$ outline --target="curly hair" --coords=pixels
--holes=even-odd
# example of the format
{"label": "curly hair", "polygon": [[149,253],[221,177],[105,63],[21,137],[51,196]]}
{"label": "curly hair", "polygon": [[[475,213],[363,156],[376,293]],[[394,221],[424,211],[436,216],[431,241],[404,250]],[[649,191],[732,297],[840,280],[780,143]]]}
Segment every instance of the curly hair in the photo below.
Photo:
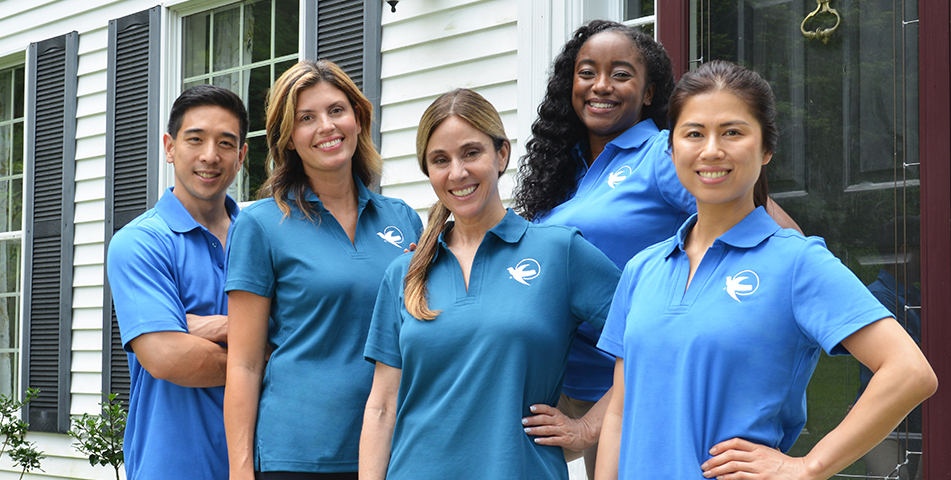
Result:
{"label": "curly hair", "polygon": [[286,218],[291,214],[288,199],[293,194],[294,202],[305,218],[312,220],[317,213],[314,206],[308,201],[306,193],[310,186],[309,180],[298,152],[288,148],[294,126],[294,120],[299,93],[321,82],[332,84],[348,97],[355,116],[362,128],[357,137],[357,146],[352,159],[352,171],[368,187],[382,174],[382,159],[374,147],[371,135],[372,105],[345,72],[332,62],[325,60],[304,60],[292,66],[279,77],[269,91],[266,108],[266,136],[268,148],[268,178],[257,193],[258,199],[273,197]]}
{"label": "curly hair", "polygon": [[532,125],[532,136],[526,143],[526,154],[522,157],[517,177],[518,181],[514,201],[514,209],[526,219],[533,220],[545,214],[564,201],[576,187],[576,164],[571,152],[573,147],[587,136],[587,129],[576,114],[572,105],[572,90],[576,57],[583,45],[594,35],[607,31],[616,31],[627,36],[640,53],[647,70],[647,82],[654,85],[652,104],[643,106],[640,120],[651,118],[660,130],[667,127],[667,103],[675,84],[671,61],[665,49],[649,35],[619,23],[605,20],[594,20],[575,31],[553,63],[545,96],[538,108],[538,117]]}

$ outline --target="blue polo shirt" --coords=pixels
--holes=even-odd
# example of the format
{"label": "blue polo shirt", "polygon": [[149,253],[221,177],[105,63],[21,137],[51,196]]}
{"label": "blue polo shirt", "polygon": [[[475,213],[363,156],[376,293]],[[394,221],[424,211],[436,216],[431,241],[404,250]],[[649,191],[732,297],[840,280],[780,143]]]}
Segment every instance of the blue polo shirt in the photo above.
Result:
{"label": "blue polo shirt", "polygon": [[[696,211],[695,199],[681,186],[667,149],[668,130],[658,130],[653,121],[648,119],[633,126],[609,143],[589,168],[582,155],[588,148],[586,143],[579,144],[573,151],[577,164],[577,188],[566,201],[555,207],[545,216],[539,219],[537,223],[573,226],[582,231],[586,239],[600,249],[620,268],[637,253],[649,246],[672,236],[688,216]],[[596,402],[613,384],[614,358],[596,348],[599,331],[582,324],[571,351],[564,391],[569,397]]]}
{"label": "blue polo shirt", "polygon": [[[173,193],[171,186],[153,208],[133,220],[117,232],[110,242],[107,261],[107,272],[123,343],[128,356],[131,380],[129,411],[124,443],[125,467],[128,480],[181,478],[208,479],[227,479],[229,471],[222,412],[224,387],[206,388],[188,388],[154,378],[143,368],[128,342],[143,334],[165,331],[188,332],[185,314],[210,315],[227,315],[227,304],[224,288],[226,274],[225,253],[218,238],[194,219]],[[224,202],[233,221],[239,208],[229,196]]]}
{"label": "blue polo shirt", "polygon": [[308,190],[308,200],[314,204],[320,217],[308,221],[291,201],[291,216],[285,218],[273,198],[261,200],[245,208],[236,220],[229,248],[229,271],[225,289],[246,291],[272,299],[268,339],[274,349],[264,374],[258,412],[254,447],[255,467],[257,471],[344,472],[357,471],[359,439],[365,405],[372,381],[373,367],[364,360],[363,352],[376,295],[387,265],[417,239],[422,227],[418,214],[403,202],[372,193],[355,177],[358,193],[358,217],[354,243],[314,193]]}
{"label": "blue polo shirt", "polygon": [[509,211],[502,221],[486,233],[472,263],[468,291],[459,265],[442,236],[427,280],[429,309],[443,311],[433,321],[421,321],[411,316],[404,307],[402,286],[411,255],[400,256],[388,269],[378,296],[366,349],[366,357],[402,370],[387,479],[568,479],[562,448],[539,446],[524,431],[520,419],[531,414],[529,406],[540,403],[555,405],[560,394],[569,346],[579,324],[586,321],[600,330],[620,273],[613,263],[572,228],[534,225]]}
{"label": "blue polo shirt", "polygon": [[[714,242],[699,265],[688,289],[686,283],[690,268],[683,241],[695,222],[695,215],[671,239],[640,252],[626,265],[598,346],[624,359],[625,392],[620,457],[620,478],[632,478],[646,471],[664,472],[666,478],[703,479],[700,465],[710,457],[708,450],[720,442],[736,437],[786,451],[792,446],[806,422],[806,389],[822,349],[831,355],[847,353],[840,342],[864,326],[892,315],[866,289],[854,274],[826,249],[824,240],[779,227],[761,206]],[[663,456],[641,444],[645,438],[663,447]]]}

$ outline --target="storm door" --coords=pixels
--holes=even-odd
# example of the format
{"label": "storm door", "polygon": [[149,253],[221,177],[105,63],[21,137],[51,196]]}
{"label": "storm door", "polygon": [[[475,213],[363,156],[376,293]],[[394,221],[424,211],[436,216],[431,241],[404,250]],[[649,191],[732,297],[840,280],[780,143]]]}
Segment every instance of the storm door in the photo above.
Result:
{"label": "storm door", "polygon": [[[917,2],[896,0],[691,0],[690,47],[691,67],[713,59],[724,59],[750,66],[770,81],[777,98],[781,139],[768,171],[771,195],[798,223],[806,234],[824,237],[830,250],[847,265],[920,343],[920,317],[918,119]],[[823,356],[808,390],[808,424],[790,453],[801,456],[841,421],[859,396],[870,374],[852,358]],[[921,478],[921,414],[919,406],[877,449],[842,472],[852,478]]]}

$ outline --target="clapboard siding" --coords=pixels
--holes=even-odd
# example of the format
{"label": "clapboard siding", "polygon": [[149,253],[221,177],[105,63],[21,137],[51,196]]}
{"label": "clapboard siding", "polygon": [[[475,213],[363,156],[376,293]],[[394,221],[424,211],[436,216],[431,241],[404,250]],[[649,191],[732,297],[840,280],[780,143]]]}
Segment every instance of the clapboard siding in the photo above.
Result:
{"label": "clapboard siding", "polygon": [[[514,152],[518,152],[517,139],[517,0],[450,1],[433,4],[417,2],[400,2],[396,14],[384,10],[382,40],[382,86],[380,122],[382,135],[381,152],[385,160],[382,188],[385,195],[401,198],[422,214],[436,198],[427,180],[418,169],[415,152],[416,125],[423,111],[439,95],[454,88],[464,87],[475,90],[487,98],[500,112]],[[508,172],[499,182],[503,199],[509,199],[514,182],[515,154]]]}

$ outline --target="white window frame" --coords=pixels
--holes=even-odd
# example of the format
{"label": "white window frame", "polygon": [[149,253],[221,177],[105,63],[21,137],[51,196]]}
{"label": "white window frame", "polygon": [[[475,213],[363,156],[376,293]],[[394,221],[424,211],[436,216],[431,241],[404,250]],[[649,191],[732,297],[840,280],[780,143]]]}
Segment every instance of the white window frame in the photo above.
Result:
{"label": "white window frame", "polygon": [[[518,147],[517,158],[524,154],[524,145],[531,135],[531,126],[537,116],[537,108],[544,96],[552,62],[570,35],[581,25],[590,20],[600,18],[621,22],[622,8],[620,1],[576,0],[518,0],[518,112]],[[655,15],[624,21],[624,25],[635,26],[654,23],[655,39],[657,32],[656,12],[658,8],[657,0],[653,0]]]}
{"label": "white window frame", "polygon": [[[15,398],[19,398],[20,392],[20,381],[22,376],[23,360],[22,350],[24,329],[23,320],[24,296],[23,298],[24,283],[27,279],[23,278],[23,274],[27,257],[24,246],[24,231],[21,216],[21,224],[19,230],[4,232],[0,232],[0,241],[19,240],[20,244],[20,250],[18,270],[19,281],[18,290],[18,302],[16,316],[17,327],[15,348],[3,349],[3,353],[15,351],[17,359],[13,374],[11,395]],[[26,143],[28,123],[25,119],[29,100],[26,94],[26,82],[29,77],[29,73],[24,51],[0,59],[0,70],[23,66],[24,70],[24,91],[22,92],[24,103],[23,135],[24,135],[22,158],[26,161]],[[33,179],[28,179],[26,173],[26,165],[24,164],[23,180],[21,186],[21,207],[26,205],[26,195],[28,184]]]}
{"label": "white window frame", "polygon": [[[182,91],[182,68],[183,22],[185,17],[237,3],[242,0],[199,0],[201,1],[182,2],[164,9],[162,23],[165,27],[163,34],[161,61],[164,73],[162,79],[163,88],[160,97],[162,125],[162,133],[165,133],[165,126],[174,101]],[[160,195],[170,186],[174,185],[174,167],[166,162],[160,167],[159,183]],[[302,58],[305,45],[305,35],[303,29],[307,1],[300,0],[298,30],[299,28],[298,59]],[[243,207],[253,202],[249,200],[238,204]]]}

